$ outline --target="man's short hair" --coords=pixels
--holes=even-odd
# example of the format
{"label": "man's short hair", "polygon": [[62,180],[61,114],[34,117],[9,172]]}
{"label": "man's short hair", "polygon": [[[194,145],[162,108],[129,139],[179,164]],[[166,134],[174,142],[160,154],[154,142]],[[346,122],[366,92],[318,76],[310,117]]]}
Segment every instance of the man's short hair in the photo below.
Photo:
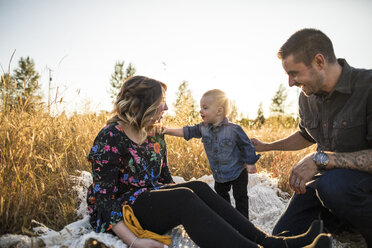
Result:
{"label": "man's short hair", "polygon": [[322,54],[329,63],[336,63],[336,58],[331,40],[322,32],[320,30],[307,28],[299,30],[292,35],[282,46],[279,51],[277,55],[279,59],[283,60],[292,54],[296,63],[302,62],[309,67],[315,56],[318,53]]}

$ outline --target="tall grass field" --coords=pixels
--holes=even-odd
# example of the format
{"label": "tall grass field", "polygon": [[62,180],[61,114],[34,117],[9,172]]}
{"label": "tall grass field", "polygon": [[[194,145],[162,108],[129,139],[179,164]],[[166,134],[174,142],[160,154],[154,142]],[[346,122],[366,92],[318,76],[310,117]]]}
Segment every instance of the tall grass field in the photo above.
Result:
{"label": "tall grass field", "polygon": [[[0,235],[7,233],[35,235],[32,231],[31,220],[36,220],[55,230],[59,230],[69,223],[76,221],[76,195],[72,189],[73,183],[70,179],[72,175],[79,175],[78,171],[91,169],[86,157],[97,134],[110,116],[106,113],[98,114],[73,115],[68,117],[63,114],[53,117],[46,112],[41,110],[29,113],[20,109],[0,112]],[[182,138],[167,136],[168,160],[170,169],[174,176],[179,176],[187,180],[211,174],[209,168],[207,159],[201,141],[197,139],[186,141]],[[291,167],[297,163],[304,155],[314,150],[314,146],[299,152],[265,152],[257,164],[258,171],[266,170],[279,179],[280,188],[289,193],[288,178]],[[267,142],[283,138],[296,131],[296,125],[284,125],[279,121],[275,123],[274,119],[261,126],[244,127],[247,135]],[[184,125],[195,124],[197,120],[190,120],[187,116],[181,117],[164,116],[163,123],[168,127],[180,127]]]}

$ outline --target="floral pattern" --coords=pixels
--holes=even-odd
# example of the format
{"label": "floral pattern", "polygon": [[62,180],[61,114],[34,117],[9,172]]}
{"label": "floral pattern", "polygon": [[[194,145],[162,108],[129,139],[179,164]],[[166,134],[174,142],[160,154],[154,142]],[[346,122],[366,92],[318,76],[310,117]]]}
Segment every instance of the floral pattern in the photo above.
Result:
{"label": "floral pattern", "polygon": [[164,187],[164,184],[173,183],[173,181],[167,163],[167,153],[166,146],[163,135],[157,134],[149,135],[143,144],[139,145],[130,140],[118,123],[113,123],[103,128],[97,136],[87,157],[92,165],[92,172],[93,182],[88,191],[88,195],[87,199],[89,212],[91,217],[90,222],[96,232],[111,232],[110,228],[123,219],[122,212],[122,207],[127,204],[132,205],[140,194],[148,190],[155,190]]}

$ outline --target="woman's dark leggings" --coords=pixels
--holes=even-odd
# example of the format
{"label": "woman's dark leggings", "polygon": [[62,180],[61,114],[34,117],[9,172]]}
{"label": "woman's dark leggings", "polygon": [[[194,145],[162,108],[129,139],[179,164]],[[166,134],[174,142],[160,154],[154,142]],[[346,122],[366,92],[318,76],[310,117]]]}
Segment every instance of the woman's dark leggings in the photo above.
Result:
{"label": "woman's dark leggings", "polygon": [[193,181],[169,186],[165,189],[151,191],[142,193],[136,200],[133,206],[134,213],[144,229],[152,231],[156,233],[163,234],[175,227],[182,224],[190,237],[197,245],[204,248],[209,247],[242,247],[246,248],[255,247],[262,243],[266,236],[264,232],[256,227],[246,218],[221,197],[214,192],[206,183],[198,181]]}

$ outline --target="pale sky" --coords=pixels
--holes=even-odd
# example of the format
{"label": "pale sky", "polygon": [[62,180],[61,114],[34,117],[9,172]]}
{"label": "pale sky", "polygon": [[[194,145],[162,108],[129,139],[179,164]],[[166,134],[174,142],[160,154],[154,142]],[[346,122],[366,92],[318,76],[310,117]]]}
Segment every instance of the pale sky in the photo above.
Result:
{"label": "pale sky", "polygon": [[110,78],[116,61],[123,60],[127,63],[132,62],[137,70],[136,74],[151,77],[162,81],[168,85],[168,105],[172,108],[178,86],[183,80],[187,80],[197,104],[202,94],[209,89],[218,88],[226,92],[231,99],[235,101],[240,111],[251,118],[255,118],[259,103],[263,103],[265,115],[268,116],[271,99],[281,83],[286,86],[288,95],[288,113],[295,113],[297,109],[297,89],[288,87],[286,75],[276,54],[280,47],[290,35],[299,29],[308,27],[320,29],[330,37],[333,43],[337,57],[344,58],[354,67],[372,69],[372,1],[366,0],[265,0],[258,1],[242,0],[181,0],[88,0],[84,1],[74,0],[0,0],[0,64],[6,72],[12,52],[17,49],[11,64],[11,71],[16,68],[19,58],[29,56],[35,60],[37,70],[41,75],[40,81],[45,99],[47,102],[49,73],[46,68],[52,69],[52,95],[54,99],[58,87],[58,100],[63,96],[63,103],[58,105],[58,109],[82,112],[86,101],[91,102],[91,110],[111,110],[112,106],[108,91]]}

